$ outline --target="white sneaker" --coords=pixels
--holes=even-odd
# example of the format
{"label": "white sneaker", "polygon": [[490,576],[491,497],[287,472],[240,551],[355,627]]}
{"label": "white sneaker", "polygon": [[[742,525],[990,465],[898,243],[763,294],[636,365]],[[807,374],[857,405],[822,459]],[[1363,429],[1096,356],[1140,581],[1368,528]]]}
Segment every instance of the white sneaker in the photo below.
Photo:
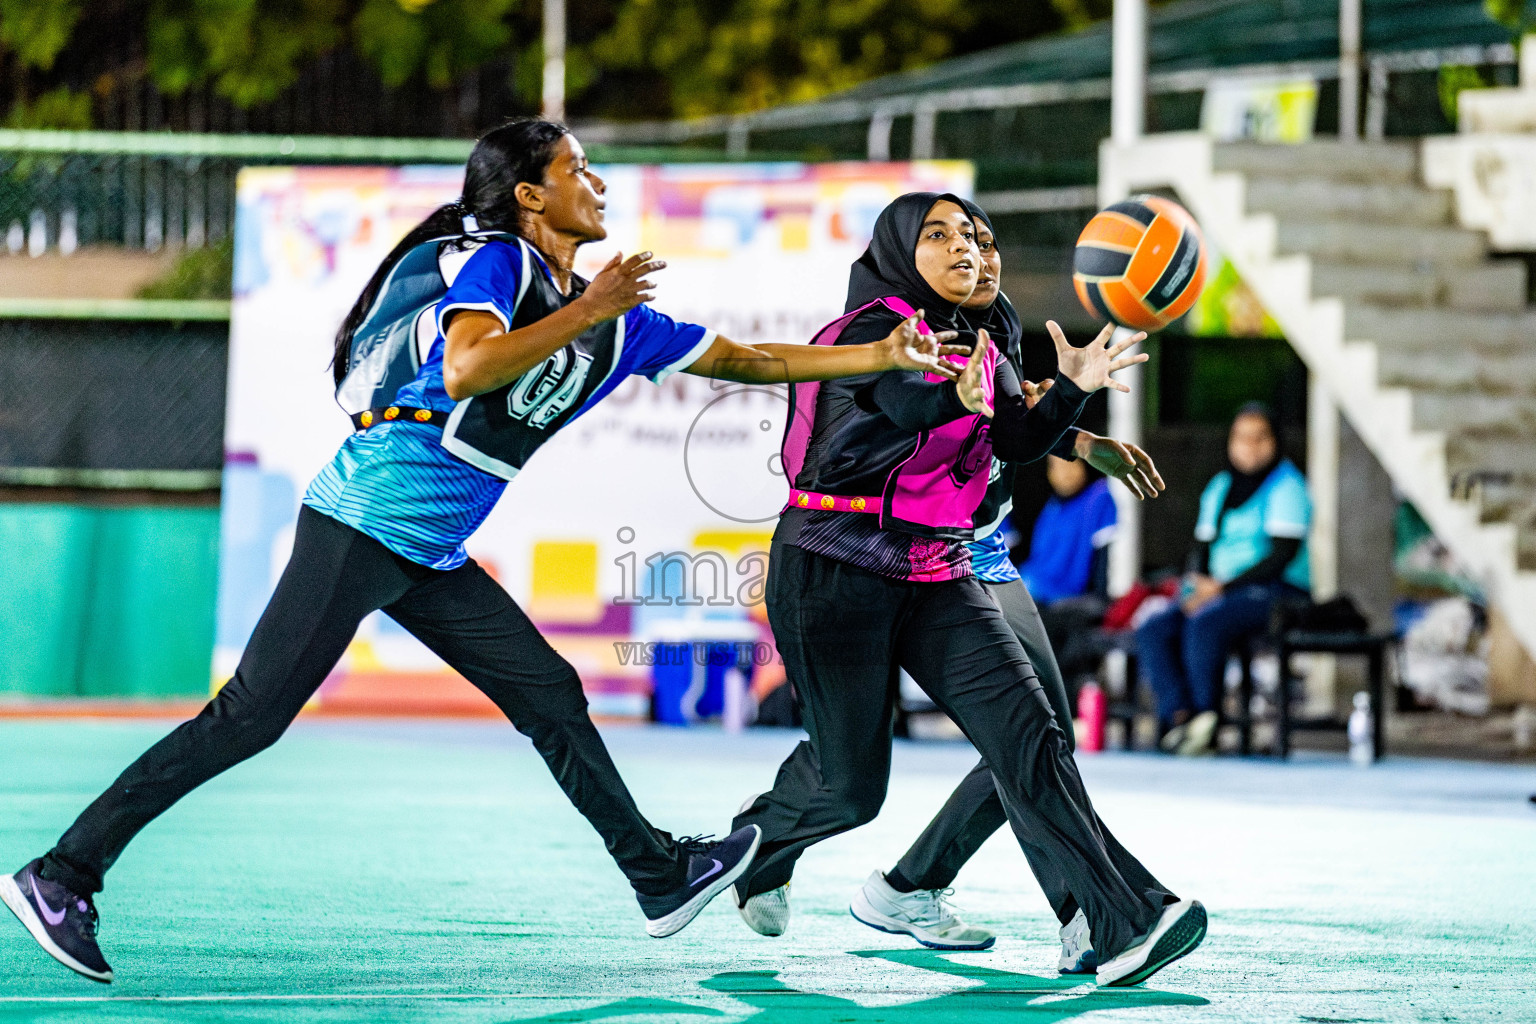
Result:
{"label": "white sneaker", "polygon": [[[752,930],[764,936],[781,936],[787,931],[790,915],[790,882],[779,887],[752,897],[744,903],[740,900],[738,889],[734,885],[730,893],[743,919]],[[745,813],[762,794],[758,792],[746,797],[738,811],[738,815]]]}
{"label": "white sneaker", "polygon": [[1198,756],[1213,753],[1215,736],[1219,721],[1216,711],[1205,711],[1194,716],[1187,725],[1185,733],[1175,752],[1181,756]]}
{"label": "white sneaker", "polygon": [[739,893],[733,885],[732,892],[742,918],[750,928],[759,934],[767,936],[781,936],[786,932],[790,917],[790,883],[787,882],[779,887],[749,898],[743,904],[739,898]]}
{"label": "white sneaker", "polygon": [[854,918],[875,929],[894,934],[907,934],[926,947],[943,950],[979,950],[991,948],[997,937],[985,929],[969,926],[952,911],[945,898],[952,890],[919,890],[909,893],[901,893],[891,887],[877,869],[852,899],[850,911]]}
{"label": "white sneaker", "polygon": [[1062,948],[1058,967],[1060,974],[1094,974],[1098,966],[1097,954],[1093,948],[1089,926],[1083,910],[1079,908],[1071,921],[1060,929]]}
{"label": "white sneaker", "polygon": [[1207,912],[1199,900],[1182,900],[1164,908],[1157,922],[1149,933],[1123,952],[1098,966],[1097,985],[1122,987],[1136,985],[1146,980],[1163,967],[1193,951],[1204,938],[1207,928]]}

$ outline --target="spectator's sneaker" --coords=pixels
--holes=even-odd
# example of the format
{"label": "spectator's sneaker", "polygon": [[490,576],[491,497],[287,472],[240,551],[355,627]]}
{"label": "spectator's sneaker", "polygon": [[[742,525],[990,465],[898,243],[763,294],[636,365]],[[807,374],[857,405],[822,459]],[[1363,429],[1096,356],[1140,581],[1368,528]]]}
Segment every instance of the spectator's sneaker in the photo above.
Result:
{"label": "spectator's sneaker", "polygon": [[953,890],[919,890],[909,893],[899,892],[890,886],[881,872],[876,870],[855,895],[850,906],[850,912],[855,919],[875,929],[894,934],[908,934],[925,947],[942,950],[981,950],[990,948],[997,940],[994,934],[981,928],[969,926],[953,912],[945,899]]}
{"label": "spectator's sneaker", "polygon": [[741,916],[750,928],[759,934],[767,936],[781,936],[786,932],[790,917],[790,882],[778,887],[748,898],[745,902],[741,902],[736,887],[732,886],[732,896],[736,899]]}
{"label": "spectator's sneaker", "polygon": [[1207,912],[1198,900],[1182,900],[1165,907],[1151,931],[1118,955],[1099,965],[1096,982],[1101,986],[1125,987],[1140,984],[1162,968],[1193,951],[1204,938],[1207,928]]}
{"label": "spectator's sneaker", "polygon": [[733,884],[751,863],[761,839],[761,828],[751,824],[714,843],[710,837],[682,837],[677,844],[687,859],[686,881],[674,891],[658,896],[636,895],[647,920],[646,932],[653,937],[666,937],[678,932],[693,920],[713,898]]}
{"label": "spectator's sneaker", "polygon": [[112,970],[103,957],[96,940],[98,915],[90,899],[79,897],[61,884],[40,878],[41,859],[35,859],[12,876],[0,876],[0,897],[44,950],[65,966],[92,980],[109,984],[113,979]]}
{"label": "spectator's sneaker", "polygon": [[1064,975],[1091,974],[1097,972],[1098,958],[1092,944],[1090,929],[1084,912],[1080,907],[1071,921],[1060,929],[1062,949],[1059,961],[1059,972]]}
{"label": "spectator's sneaker", "polygon": [[1184,741],[1187,734],[1188,724],[1182,723],[1173,726],[1163,735],[1158,744],[1163,752],[1171,754],[1176,753]]}
{"label": "spectator's sneaker", "polygon": [[1214,742],[1219,720],[1216,711],[1205,711],[1194,716],[1187,724],[1183,738],[1176,751],[1179,756],[1199,756],[1214,752]]}

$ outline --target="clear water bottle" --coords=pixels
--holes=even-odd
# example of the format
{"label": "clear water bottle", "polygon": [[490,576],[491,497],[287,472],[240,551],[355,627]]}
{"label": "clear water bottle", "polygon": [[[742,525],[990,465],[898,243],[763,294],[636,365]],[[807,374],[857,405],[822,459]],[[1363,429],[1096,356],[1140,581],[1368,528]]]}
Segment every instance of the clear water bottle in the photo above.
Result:
{"label": "clear water bottle", "polygon": [[1355,765],[1368,766],[1374,761],[1374,739],[1371,703],[1369,694],[1362,691],[1355,694],[1353,700],[1353,709],[1349,717],[1347,730],[1349,741],[1350,758]]}

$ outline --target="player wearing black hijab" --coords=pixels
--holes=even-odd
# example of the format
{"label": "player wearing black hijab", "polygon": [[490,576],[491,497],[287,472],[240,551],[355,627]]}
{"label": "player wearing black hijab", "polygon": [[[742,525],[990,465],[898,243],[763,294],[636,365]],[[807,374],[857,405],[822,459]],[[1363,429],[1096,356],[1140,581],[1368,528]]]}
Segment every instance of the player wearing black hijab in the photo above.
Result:
{"label": "player wearing black hijab", "polygon": [[749,801],[733,827],[760,826],[764,841],[734,890],[748,924],[768,935],[782,930],[792,865],[809,845],[872,820],[886,795],[897,668],[904,668],[963,729],[993,770],[998,793],[1021,845],[1062,874],[1112,960],[1099,975],[1100,985],[1134,985],[1197,946],[1205,931],[1205,908],[1125,878],[1099,829],[1065,736],[1021,647],[998,607],[971,573],[966,542],[974,539],[974,516],[985,495],[993,456],[1018,463],[1040,458],[1058,444],[1091,391],[1118,385],[1109,374],[1146,357],[1120,355],[1140,337],[1112,346],[1108,331],[1082,350],[1071,347],[1054,323],[1049,324],[1061,371],[1044,397],[1030,408],[1013,367],[992,348],[986,330],[970,331],[959,310],[975,289],[980,263],[973,220],[958,196],[916,192],[896,199],[879,217],[870,247],[852,269],[846,315],[816,334],[815,345],[856,343],[916,310],[928,327],[974,334],[976,342],[959,380],[951,384],[916,373],[795,387],[783,454],[792,497],[775,533],[767,589],[770,624],[802,705],[808,737],[784,763],[772,790]]}
{"label": "player wearing black hijab", "polygon": [[[989,766],[983,758],[955,790],[943,808],[889,872],[874,871],[854,897],[850,909],[855,918],[880,930],[905,933],[932,949],[986,949],[996,941],[993,932],[966,924],[945,900],[961,867],[1007,819]],[[1074,746],[1073,721],[1067,690],[1039,611],[1000,539],[1002,521],[1012,506],[1012,467],[996,460],[986,500],[976,516],[978,539],[971,546],[973,569],[1005,616],[1035,671],[1070,748]],[[975,221],[982,258],[981,280],[961,311],[967,322],[986,331],[1018,372],[1022,358],[1022,322],[1000,287],[1001,262],[991,221],[980,207],[967,201],[966,208]],[[1150,458],[1138,447],[1075,429],[1053,453],[1064,458],[1078,457],[1111,476],[1121,479],[1136,497],[1155,496],[1163,483]],[[1066,877],[1025,849],[1027,859],[1061,924],[1062,951],[1057,966],[1065,974],[1094,973],[1098,961],[1085,915],[1071,894]],[[1122,873],[1143,889],[1162,889],[1161,885],[1121,847],[1100,820],[1095,821]],[[1039,397],[1041,389],[1025,380],[1025,394]]]}

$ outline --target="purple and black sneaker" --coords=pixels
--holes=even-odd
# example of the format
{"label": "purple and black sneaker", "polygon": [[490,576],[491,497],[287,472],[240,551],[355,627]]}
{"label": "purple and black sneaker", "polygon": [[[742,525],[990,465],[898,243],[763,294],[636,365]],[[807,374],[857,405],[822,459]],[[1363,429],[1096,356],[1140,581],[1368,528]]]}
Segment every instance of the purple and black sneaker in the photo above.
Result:
{"label": "purple and black sneaker", "polygon": [[652,896],[637,893],[637,898],[647,919],[646,930],[653,937],[662,938],[678,932],[693,920],[713,898],[730,886],[743,874],[752,861],[761,840],[761,829],[756,825],[749,825],[734,832],[721,841],[710,841],[711,837],[684,837],[678,840],[678,846],[687,859],[685,882],[675,890],[662,895]]}
{"label": "purple and black sneaker", "polygon": [[77,895],[61,884],[40,877],[41,859],[35,859],[12,876],[0,876],[0,897],[44,950],[67,967],[92,980],[109,984],[113,979],[112,970],[103,957],[96,940],[98,914],[91,900]]}

